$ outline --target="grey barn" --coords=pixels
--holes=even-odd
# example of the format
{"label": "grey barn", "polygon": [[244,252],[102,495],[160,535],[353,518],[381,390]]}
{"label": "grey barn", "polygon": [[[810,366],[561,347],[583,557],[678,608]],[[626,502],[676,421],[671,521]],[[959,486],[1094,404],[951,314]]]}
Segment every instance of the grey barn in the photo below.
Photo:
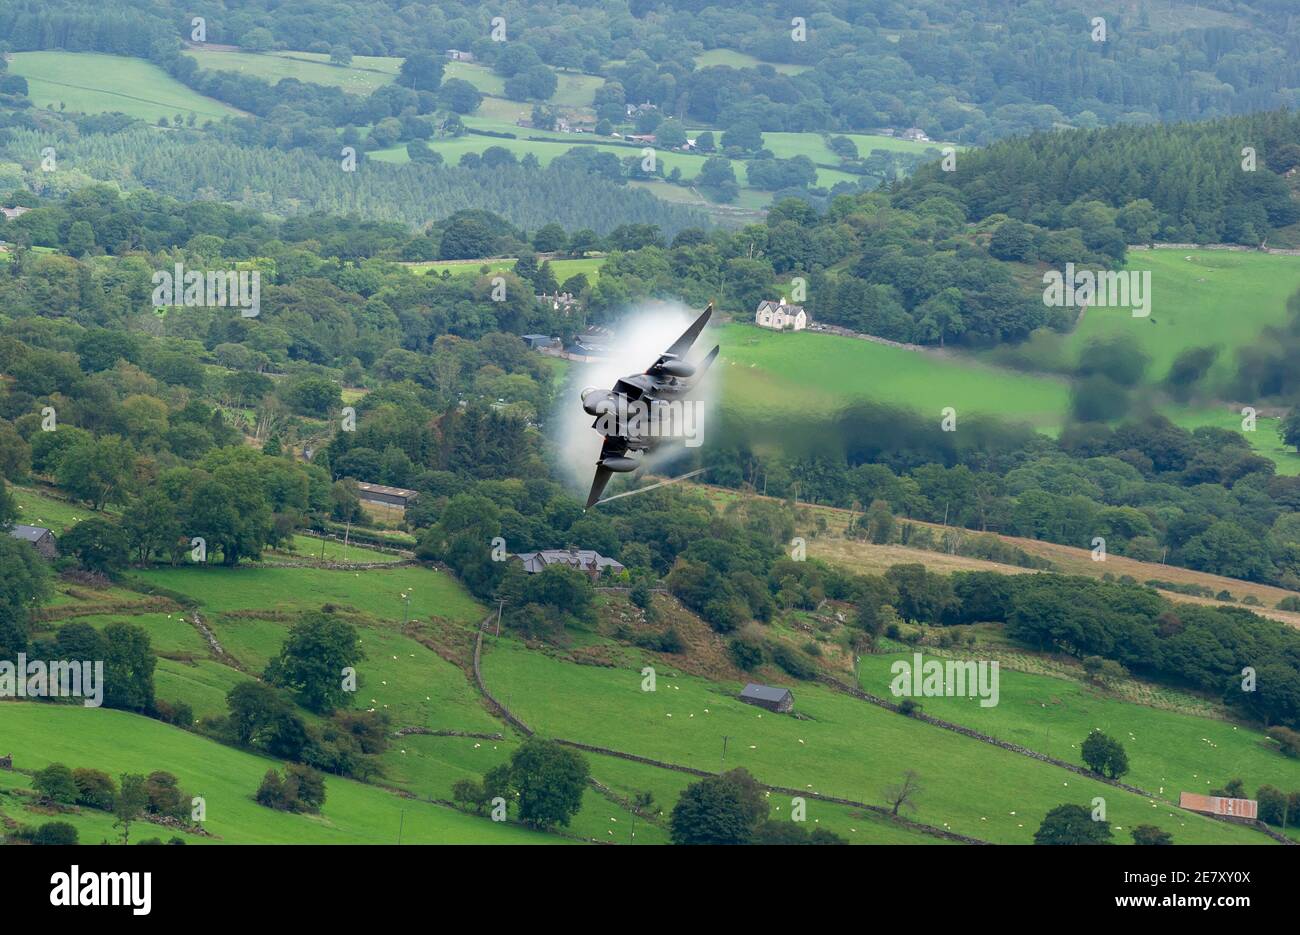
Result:
{"label": "grey barn", "polygon": [[794,702],[792,693],[787,689],[762,685],[755,683],[748,683],[738,696],[741,701],[781,713],[788,713],[792,711]]}
{"label": "grey barn", "polygon": [[413,490],[363,482],[357,482],[359,499],[368,502],[388,505],[405,509],[418,497],[418,492]]}
{"label": "grey barn", "polygon": [[55,559],[58,555],[56,541],[52,533],[48,528],[19,524],[15,524],[7,530],[12,537],[31,543],[40,555],[48,559]]}

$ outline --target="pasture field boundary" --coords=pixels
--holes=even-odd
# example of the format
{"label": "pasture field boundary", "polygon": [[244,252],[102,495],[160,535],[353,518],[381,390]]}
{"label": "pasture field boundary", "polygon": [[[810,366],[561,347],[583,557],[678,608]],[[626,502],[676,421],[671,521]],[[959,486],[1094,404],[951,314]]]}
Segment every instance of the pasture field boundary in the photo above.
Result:
{"label": "pasture field boundary", "polygon": [[99,604],[77,604],[48,607],[33,612],[32,619],[37,622],[47,622],[67,620],[78,617],[120,614],[161,613],[179,610],[182,606],[167,596],[159,596],[154,598],[137,601],[112,601]]}
{"label": "pasture field boundary", "polygon": [[215,634],[202,619],[196,609],[191,614],[191,622],[194,628],[209,646],[215,660],[240,672],[246,672],[245,666],[222,646]]}
{"label": "pasture field boundary", "polygon": [[[758,786],[769,791],[815,799],[868,811],[911,830],[934,837],[970,844],[991,844],[991,842],[949,831],[893,814],[888,808],[850,799],[768,784],[756,780]],[[560,738],[553,738],[556,743],[576,749],[704,778],[717,777],[718,773],[586,743]],[[481,622],[477,633],[473,661],[473,667],[476,684],[481,694],[506,721],[530,737],[537,735],[535,731],[519,718],[508,711],[487,689],[481,672],[481,654],[484,630],[495,615],[490,615]],[[607,788],[592,780],[598,791],[604,794]]]}
{"label": "pasture field boundary", "polygon": [[1197,250],[1259,253],[1269,255],[1300,256],[1300,249],[1290,248],[1274,248],[1263,246],[1255,246],[1221,243],[1206,244],[1178,243],[1170,242],[1166,243],[1138,244],[1128,245],[1127,249],[1143,251],[1154,250]]}
{"label": "pasture field boundary", "polygon": [[[1093,772],[1083,767],[1045,754],[921,712],[917,712],[906,716],[965,736],[985,743],[1065,769],[1083,777],[1107,784],[1144,797],[1154,802],[1164,801],[1148,791]],[[819,674],[816,680],[831,689],[902,715],[899,706],[887,700],[845,684],[829,675]],[[1300,843],[1270,828],[1263,822],[1236,822],[1246,825],[1280,842],[1293,845]],[[1172,807],[1178,807],[1170,803],[1165,803]]]}
{"label": "pasture field boundary", "polygon": [[259,562],[253,567],[268,568],[309,568],[329,570],[367,570],[405,567],[418,564],[418,560],[410,558],[391,562],[341,562],[313,560],[309,559],[301,561],[286,561],[282,562],[270,561]]}
{"label": "pasture field boundary", "polygon": [[499,732],[488,733],[484,732],[464,731],[452,729],[435,729],[418,726],[398,728],[393,735],[398,737],[411,735],[444,737],[465,738],[500,741],[505,739],[505,735]]}
{"label": "pasture field boundary", "polygon": [[[379,537],[367,533],[363,531],[353,530],[348,534],[346,544],[350,546],[382,553],[400,555],[414,559],[414,550],[395,547]],[[296,534],[306,537],[330,541],[343,542],[345,538],[333,532],[324,533],[316,529],[304,529],[296,530]]]}

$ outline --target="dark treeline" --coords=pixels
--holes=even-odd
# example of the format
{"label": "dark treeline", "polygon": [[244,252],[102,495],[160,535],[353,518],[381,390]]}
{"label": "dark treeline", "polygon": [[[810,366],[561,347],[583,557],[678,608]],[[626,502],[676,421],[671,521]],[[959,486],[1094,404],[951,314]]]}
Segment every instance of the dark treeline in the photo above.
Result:
{"label": "dark treeline", "polygon": [[[881,193],[838,196],[823,215],[801,199],[785,199],[774,206],[763,222],[738,230],[682,231],[669,246],[654,244],[610,258],[592,290],[592,308],[598,313],[618,310],[633,296],[680,297],[695,305],[716,297],[750,315],[760,300],[773,298],[773,282],[786,282],[780,292],[795,296],[796,279],[803,279],[807,297],[802,302],[814,319],[898,341],[929,344],[964,343],[980,346],[1021,340],[1043,325],[1065,330],[1072,320],[1065,309],[1050,308],[1018,282],[1008,264],[990,255],[980,237],[966,226],[964,212],[950,192],[939,192],[918,202]],[[1109,266],[1115,256],[1088,249],[1079,229],[1053,233],[1043,249],[1056,257]]]}
{"label": "dark treeline", "polygon": [[[936,163],[925,166],[904,186],[921,196],[936,191],[952,192],[973,221],[1003,214],[1035,226],[1054,230],[1074,226],[1072,216],[1093,204],[1119,214],[1115,219],[1127,243],[1162,241],[1259,245],[1278,229],[1300,220],[1300,212],[1283,177],[1300,162],[1300,114],[1277,111],[1214,121],[1155,127],[1128,127],[1033,134],[960,154],[958,172],[944,172]],[[1012,259],[1033,259],[1031,251],[1016,251]]]}
{"label": "dark treeline", "polygon": [[[1051,541],[1089,550],[1101,536],[1108,552],[1146,561],[1162,561],[1237,578],[1300,586],[1300,540],[1293,512],[1300,503],[1300,479],[1275,475],[1273,462],[1254,454],[1240,433],[1206,427],[1186,431],[1155,414],[1114,425],[1078,424],[1053,440],[1027,429],[973,416],[965,420],[959,432],[942,432],[937,421],[887,406],[862,403],[826,419],[813,416],[737,424],[732,416],[706,458],[711,482],[766,491],[770,495],[864,511],[878,501],[892,516]],[[903,541],[904,529],[899,527],[880,541]],[[779,438],[781,456],[761,455]]]}
{"label": "dark treeline", "polygon": [[[951,579],[923,574],[924,586],[916,588],[938,612],[937,621],[945,623],[1005,622],[1009,636],[1039,650],[1064,652],[1077,658],[1097,656],[1118,662],[1128,669],[1154,679],[1189,686],[1222,699],[1230,707],[1269,724],[1300,724],[1300,637],[1292,627],[1262,619],[1245,609],[1172,604],[1151,590],[1133,585],[1049,574],[1012,576],[979,572],[954,574]],[[1257,680],[1268,683],[1267,690],[1257,691]],[[1246,678],[1248,668],[1253,670],[1254,679]]]}

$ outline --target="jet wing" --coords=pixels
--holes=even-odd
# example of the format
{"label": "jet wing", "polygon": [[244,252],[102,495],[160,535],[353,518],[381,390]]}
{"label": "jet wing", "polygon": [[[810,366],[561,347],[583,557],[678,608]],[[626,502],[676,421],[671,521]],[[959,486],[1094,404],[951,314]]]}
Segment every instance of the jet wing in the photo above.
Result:
{"label": "jet wing", "polygon": [[702,313],[686,330],[657,360],[646,372],[651,373],[670,360],[683,358],[690,349],[705,327],[713,312],[713,306],[711,302]]}
{"label": "jet wing", "polygon": [[589,508],[599,501],[611,477],[615,472],[609,468],[604,466],[604,460],[608,457],[624,457],[627,452],[627,440],[615,437],[607,437],[603,443],[592,486],[591,486],[585,508]]}
{"label": "jet wing", "polygon": [[598,502],[602,495],[606,486],[614,472],[598,463],[593,481],[585,506],[585,508],[590,508]]}

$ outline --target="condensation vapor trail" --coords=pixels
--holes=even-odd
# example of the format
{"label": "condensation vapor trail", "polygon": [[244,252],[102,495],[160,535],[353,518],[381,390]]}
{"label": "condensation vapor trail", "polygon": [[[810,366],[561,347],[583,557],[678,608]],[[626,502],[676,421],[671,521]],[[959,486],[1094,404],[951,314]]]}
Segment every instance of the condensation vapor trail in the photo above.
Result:
{"label": "condensation vapor trail", "polygon": [[709,468],[701,468],[683,475],[656,483],[645,487],[632,490],[601,499],[595,505],[599,505],[617,499],[628,496],[645,492],[684,480],[705,472]]}

